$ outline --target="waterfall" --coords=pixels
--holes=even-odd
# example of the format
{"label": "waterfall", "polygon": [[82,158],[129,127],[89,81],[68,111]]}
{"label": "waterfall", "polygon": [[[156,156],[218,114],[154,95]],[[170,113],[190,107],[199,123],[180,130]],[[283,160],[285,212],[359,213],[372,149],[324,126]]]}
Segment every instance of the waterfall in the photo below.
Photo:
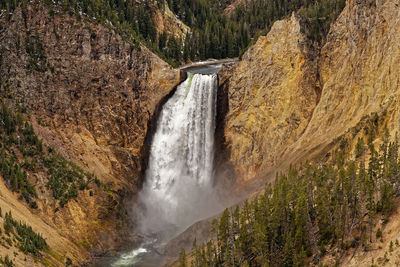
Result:
{"label": "waterfall", "polygon": [[189,77],[182,84],[178,86],[175,93],[164,105],[157,122],[157,128],[151,143],[149,163],[143,188],[139,195],[139,201],[140,205],[135,212],[139,214],[138,219],[139,232],[146,236],[155,235],[159,238],[164,239],[170,238],[196,221],[210,215],[219,209],[213,188],[212,174],[213,170],[214,137],[215,127],[217,82],[217,74],[206,75],[189,73]]}

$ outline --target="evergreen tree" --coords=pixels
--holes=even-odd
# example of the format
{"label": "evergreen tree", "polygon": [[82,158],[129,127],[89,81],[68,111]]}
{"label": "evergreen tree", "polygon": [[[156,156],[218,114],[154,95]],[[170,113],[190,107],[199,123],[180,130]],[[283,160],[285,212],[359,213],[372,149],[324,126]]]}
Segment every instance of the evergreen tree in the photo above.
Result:
{"label": "evergreen tree", "polygon": [[179,263],[179,267],[184,267],[188,266],[186,264],[186,254],[184,249],[182,248],[181,252],[180,252],[178,261]]}
{"label": "evergreen tree", "polygon": [[[349,248],[348,244],[358,237],[351,237],[356,226],[360,234],[361,243],[366,250],[371,240],[378,213],[387,221],[393,208],[395,197],[395,191],[399,184],[397,177],[399,172],[399,163],[397,158],[398,148],[397,141],[390,142],[387,133],[378,152],[373,145],[374,138],[368,137],[368,151],[371,156],[367,171],[364,163],[363,156],[356,161],[350,160],[351,153],[340,150],[334,155],[332,161],[324,164],[314,165],[308,163],[297,168],[291,166],[286,174],[278,174],[274,185],[265,187],[265,193],[250,201],[244,201],[240,208],[236,207],[231,213],[226,209],[218,221],[214,221],[214,242],[209,242],[195,253],[194,266],[305,266],[313,252],[316,260],[329,249],[345,250]],[[376,136],[379,119],[373,115],[368,133]],[[381,229],[375,234],[378,239],[382,238]],[[341,146],[346,151],[349,147],[344,141]],[[315,251],[315,241],[319,248],[319,252]]]}

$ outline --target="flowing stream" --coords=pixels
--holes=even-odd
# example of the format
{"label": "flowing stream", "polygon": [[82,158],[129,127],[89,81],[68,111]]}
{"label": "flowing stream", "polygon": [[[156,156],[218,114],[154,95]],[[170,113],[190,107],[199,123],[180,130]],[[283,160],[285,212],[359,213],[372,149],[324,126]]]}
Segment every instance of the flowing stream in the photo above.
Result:
{"label": "flowing stream", "polygon": [[157,128],[151,143],[149,163],[143,188],[139,195],[138,203],[134,207],[135,219],[137,226],[136,232],[144,237],[143,245],[133,250],[122,254],[117,258],[104,265],[113,266],[159,266],[162,256],[156,253],[157,248],[161,246],[195,222],[211,215],[221,210],[213,185],[214,134],[215,129],[217,82],[217,72],[220,66],[214,65],[210,67],[204,66],[199,67],[196,73],[188,73],[188,78],[178,86],[175,93],[163,106],[157,122]]}

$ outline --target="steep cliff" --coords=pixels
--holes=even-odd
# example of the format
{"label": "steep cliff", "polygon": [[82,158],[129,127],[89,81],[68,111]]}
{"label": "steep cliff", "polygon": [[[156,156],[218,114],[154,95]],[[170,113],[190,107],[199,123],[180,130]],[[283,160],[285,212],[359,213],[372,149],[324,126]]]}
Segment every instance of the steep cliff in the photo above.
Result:
{"label": "steep cliff", "polygon": [[229,106],[225,122],[224,137],[230,155],[228,160],[234,164],[237,174],[244,180],[260,176],[268,176],[269,170],[286,169],[290,164],[317,157],[326,152],[335,140],[357,125],[363,117],[374,112],[386,114],[388,128],[393,136],[398,129],[399,115],[397,106],[398,98],[399,74],[396,68],[399,62],[398,43],[400,31],[398,24],[399,11],[396,1],[347,1],[346,7],[332,27],[324,45],[320,51],[308,49],[307,40],[301,33],[299,23],[294,16],[275,23],[267,37],[260,37],[257,43],[247,51],[242,60],[233,70],[221,71],[221,87],[228,95]]}
{"label": "steep cliff", "polygon": [[[125,42],[113,29],[92,23],[85,17],[79,20],[57,9],[50,11],[41,2],[34,2],[16,9],[9,20],[3,15],[1,19],[2,29],[0,33],[0,65],[2,98],[26,108],[35,131],[44,143],[52,147],[63,156],[99,178],[105,189],[100,189],[90,197],[88,192],[79,195],[76,201],[69,201],[64,208],[57,208],[55,201],[48,195],[39,195],[39,210],[31,211],[17,203],[11,210],[18,210],[18,219],[33,223],[32,227],[52,234],[45,234],[49,244],[56,244],[61,250],[57,252],[63,256],[70,250],[74,255],[70,256],[74,261],[82,262],[88,254],[86,250],[94,247],[100,252],[128,238],[126,215],[122,203],[137,190],[141,183],[141,176],[146,163],[144,159],[148,149],[146,139],[150,125],[160,102],[182,80],[179,71],[171,69],[168,65],[142,45]],[[14,201],[18,202],[16,195],[13,202],[10,198],[3,199],[11,208]],[[2,194],[9,194],[6,189],[3,185]],[[54,257],[62,262],[66,259]],[[47,179],[45,174],[42,179]]]}
{"label": "steep cliff", "polygon": [[346,7],[336,22],[332,27],[322,51],[319,70],[323,86],[321,98],[307,129],[299,140],[287,151],[286,155],[297,155],[298,159],[304,158],[312,150],[320,151],[337,137],[356,125],[363,117],[373,112],[382,113],[386,111],[387,126],[393,137],[399,130],[399,83],[400,75],[397,67],[400,61],[398,42],[400,38],[399,5],[398,1],[384,0],[382,1],[348,1]]}
{"label": "steep cliff", "polygon": [[263,168],[276,165],[286,147],[296,141],[307,127],[318,99],[320,89],[317,77],[317,67],[316,58],[307,44],[305,36],[301,33],[299,21],[294,15],[290,19],[276,22],[267,36],[259,38],[256,44],[245,53],[242,60],[235,66],[233,70],[225,68],[220,71],[221,90],[226,92],[229,104],[226,113],[225,138],[230,154],[230,160],[233,164],[240,178],[246,180],[255,176]]}
{"label": "steep cliff", "polygon": [[[356,140],[367,132],[366,121],[373,115],[381,124],[374,137],[374,144],[379,147],[385,126],[393,139],[400,130],[399,88],[400,74],[398,68],[400,61],[400,3],[395,0],[362,1],[347,0],[345,8],[331,28],[322,48],[310,51],[307,47],[307,41],[301,34],[299,23],[292,17],[276,23],[266,37],[261,37],[236,66],[223,69],[220,74],[220,89],[227,97],[225,124],[223,137],[226,146],[227,162],[234,166],[239,179],[239,185],[254,183],[259,180],[258,185],[271,181],[277,171],[287,171],[291,164],[297,164],[308,160],[322,162],[329,160],[333,150],[340,146],[348,147],[349,151],[354,150]],[[379,221],[373,230],[382,229],[384,237],[381,241],[374,237],[369,249],[351,249],[343,254],[339,261],[345,266],[369,266],[373,264],[398,264],[396,257],[398,246],[393,245],[390,249],[390,242],[394,243],[398,237],[398,209],[386,224]],[[332,253],[324,258],[323,262],[329,265],[336,264]]]}
{"label": "steep cliff", "polygon": [[[99,176],[123,178],[132,183],[138,182],[131,174],[128,167],[140,170],[140,157],[141,149],[147,129],[147,123],[160,99],[170,91],[179,81],[178,71],[172,71],[168,65],[155,56],[143,46],[135,47],[125,42],[111,30],[101,26],[77,21],[72,16],[53,16],[40,6],[29,5],[24,12],[17,10],[14,14],[9,25],[2,35],[3,50],[2,57],[2,72],[8,74],[10,84],[14,88],[12,94],[16,101],[22,101],[37,119],[38,124],[59,130],[61,142],[76,144],[79,151],[70,154],[82,159],[91,158],[92,171]],[[112,165],[114,174],[109,173]],[[67,148],[64,153],[71,152]]]}
{"label": "steep cliff", "polygon": [[[363,117],[373,112],[377,112],[383,119],[392,137],[395,137],[400,130],[399,86],[400,76],[399,68],[400,62],[400,3],[395,0],[363,1],[349,0],[344,10],[331,30],[326,43],[321,52],[321,59],[320,70],[323,86],[321,98],[307,129],[304,134],[288,151],[286,155],[296,155],[296,161],[312,156],[316,157],[329,143],[334,142],[334,138],[340,136],[350,129],[354,129],[352,136],[364,132],[358,131],[356,126]],[[376,223],[375,231],[380,227],[383,232],[383,239],[375,238],[370,250],[357,249],[347,254],[342,261],[343,266],[368,266],[372,264],[393,266],[398,264],[398,246],[394,245],[390,250],[390,242],[395,242],[399,237],[398,210],[390,217],[388,225],[383,222]],[[315,151],[311,156],[307,151]]]}

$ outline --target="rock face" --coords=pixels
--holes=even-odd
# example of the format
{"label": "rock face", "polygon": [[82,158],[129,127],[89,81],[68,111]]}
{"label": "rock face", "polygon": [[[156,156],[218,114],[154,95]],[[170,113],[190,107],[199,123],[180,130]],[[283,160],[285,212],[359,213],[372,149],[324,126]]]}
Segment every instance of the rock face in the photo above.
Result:
{"label": "rock face", "polygon": [[[101,250],[116,244],[107,237],[111,232],[124,238],[124,234],[119,234],[117,228],[122,229],[123,212],[121,205],[126,196],[135,192],[141,184],[141,176],[146,164],[144,159],[147,151],[149,128],[160,102],[183,78],[178,70],[174,70],[166,63],[140,44],[133,45],[125,41],[111,29],[97,24],[91,23],[86,19],[80,20],[56,10],[49,12],[45,6],[38,2],[33,2],[26,7],[16,9],[9,21],[3,16],[0,23],[5,25],[0,32],[0,65],[2,97],[8,97],[27,108],[36,132],[45,143],[50,145],[65,157],[73,161],[89,172],[93,172],[111,191],[93,196],[79,196],[77,202],[72,202],[59,212],[55,214],[53,207],[47,206],[48,202],[45,198],[38,214],[27,214],[24,221],[29,221],[30,216],[41,218],[60,233],[85,247],[82,254],[77,253],[74,259],[83,260],[87,248],[95,244]],[[69,248],[69,245],[62,240],[54,239],[58,242]]]}
{"label": "rock face", "polygon": [[[296,141],[306,129],[318,100],[319,88],[316,72],[316,64],[311,50],[307,46],[306,39],[300,30],[299,20],[293,15],[290,19],[276,22],[267,36],[259,38],[256,44],[245,53],[242,60],[232,69],[222,69],[220,73],[221,89],[227,93],[229,105],[226,113],[225,138],[230,154],[230,160],[233,164],[239,177],[246,180],[257,175],[260,170],[277,163],[286,147]],[[228,81],[225,76],[229,76]]]}
{"label": "rock face", "polygon": [[[52,128],[62,143],[64,154],[87,165],[88,169],[104,179],[123,181],[132,184],[137,184],[141,167],[141,158],[142,148],[147,131],[147,125],[161,99],[171,91],[180,81],[179,71],[174,70],[143,46],[136,47],[123,41],[119,35],[102,26],[76,21],[76,19],[65,15],[52,17],[45,9],[36,12],[33,5],[28,5],[25,16],[21,9],[15,12],[7,28],[2,34],[2,59],[1,66],[3,74],[8,72],[9,82],[14,88],[12,93],[15,98],[22,101],[38,120],[37,127]],[[43,72],[29,69],[29,62],[35,60],[27,53],[29,46],[42,46],[44,51],[34,48],[34,53],[41,53],[45,59],[38,59],[37,63]]]}
{"label": "rock face", "polygon": [[242,0],[233,0],[235,1],[231,1],[231,3],[224,9],[224,13],[228,15],[229,16],[233,14],[235,10],[238,6],[243,4],[246,1]]}
{"label": "rock face", "polygon": [[164,5],[162,9],[155,9],[154,15],[153,16],[158,34],[165,32],[178,38],[182,40],[184,40],[186,35],[190,30],[190,28],[181,21],[176,16],[169,8],[166,2]]}
{"label": "rock face", "polygon": [[315,150],[320,150],[334,139],[342,134],[348,129],[355,126],[363,116],[368,115],[372,112],[382,113],[386,111],[387,126],[393,137],[399,130],[400,115],[399,102],[399,89],[400,73],[398,69],[400,62],[400,13],[399,2],[392,0],[370,1],[362,1],[350,0],[341,14],[331,29],[326,42],[321,52],[320,73],[323,86],[321,99],[307,128],[302,137],[287,151],[286,155],[295,155],[299,159],[305,158],[308,151]]}
{"label": "rock face", "polygon": [[[331,28],[324,45],[315,56],[307,56],[303,44],[304,40],[294,17],[275,23],[270,33],[261,39],[244,55],[243,60],[234,67],[227,68],[220,73],[220,92],[227,96],[224,136],[228,162],[233,164],[240,180],[250,184],[257,180],[263,180],[259,185],[272,180],[276,171],[286,171],[290,165],[310,160],[315,161],[324,161],[327,153],[337,146],[338,140],[343,137],[350,138],[350,145],[354,146],[354,141],[357,136],[363,135],[362,125],[370,113],[378,113],[393,138],[400,130],[400,2],[396,0],[381,0],[373,1],[347,0],[345,8]],[[385,237],[382,243],[374,238],[373,250],[365,251],[359,249],[341,257],[341,266],[370,266],[374,260],[380,264],[399,265],[396,252],[388,254],[390,243],[399,238],[398,208],[392,216],[389,224],[381,226]],[[327,256],[323,260],[323,264],[334,265],[334,261]],[[375,137],[380,138],[383,130]]]}
{"label": "rock face", "polygon": [[372,113],[386,114],[385,122],[393,137],[399,130],[400,116],[398,107],[400,74],[398,68],[400,62],[399,43],[400,38],[399,3],[393,0],[369,1],[348,0],[344,10],[332,27],[324,45],[319,52],[312,52],[300,30],[300,25],[295,17],[276,22],[268,35],[260,38],[256,44],[245,54],[242,61],[233,68],[227,68],[220,73],[220,91],[227,95],[227,108],[225,120],[224,138],[229,156],[227,161],[235,166],[236,174],[243,180],[259,177],[271,177],[275,171],[286,169],[289,165],[309,159],[315,159],[326,153],[336,139],[358,124],[363,117]]}

